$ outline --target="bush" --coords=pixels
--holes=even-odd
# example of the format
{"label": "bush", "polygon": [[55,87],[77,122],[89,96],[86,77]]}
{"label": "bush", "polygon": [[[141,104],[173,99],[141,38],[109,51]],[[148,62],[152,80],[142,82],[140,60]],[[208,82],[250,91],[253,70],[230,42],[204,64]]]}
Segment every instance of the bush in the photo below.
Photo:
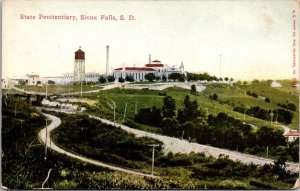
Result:
{"label": "bush", "polygon": [[133,82],[134,81],[134,77],[129,75],[126,75],[125,80],[131,82]]}
{"label": "bush", "polygon": [[97,80],[101,83],[106,83],[107,81],[105,77],[103,76],[99,76],[101,77]]}
{"label": "bush", "polygon": [[120,77],[118,79],[119,84],[120,83],[124,83],[125,82],[124,78]]}
{"label": "bush", "polygon": [[115,77],[111,75],[107,77],[108,82],[114,82],[115,81]]}

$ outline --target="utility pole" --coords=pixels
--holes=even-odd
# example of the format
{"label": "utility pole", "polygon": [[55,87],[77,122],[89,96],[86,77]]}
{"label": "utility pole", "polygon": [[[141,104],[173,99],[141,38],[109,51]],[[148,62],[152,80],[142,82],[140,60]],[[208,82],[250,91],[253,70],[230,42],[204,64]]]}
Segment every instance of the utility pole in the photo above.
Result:
{"label": "utility pole", "polygon": [[267,159],[268,157],[268,145],[267,147]]}
{"label": "utility pole", "polygon": [[69,99],[70,97],[70,82],[68,83],[69,87]]}
{"label": "utility pole", "polygon": [[82,96],[82,79],[81,81],[81,98]]}
{"label": "utility pole", "polygon": [[123,118],[123,123],[125,120],[126,113],[127,107],[127,103],[126,101],[125,106]]}
{"label": "utility pole", "polygon": [[113,100],[109,100],[111,101],[113,105],[112,105],[108,102],[107,102],[110,108],[114,110],[114,126],[115,124],[115,111],[116,105],[114,101]]}
{"label": "utility pole", "polygon": [[45,158],[44,158],[46,161],[47,157],[47,135],[48,137],[47,130],[47,117],[46,120],[46,133],[45,131],[46,136],[45,141],[46,139],[45,144]]}
{"label": "utility pole", "polygon": [[273,115],[274,115],[272,111],[271,112],[270,114],[271,118],[270,124],[272,124],[273,119]]}
{"label": "utility pole", "polygon": [[219,79],[221,79],[221,53],[220,55],[220,60],[219,73]]}
{"label": "utility pole", "polygon": [[153,176],[154,162],[154,148],[160,145],[157,144],[150,144],[152,145],[148,145],[153,147],[152,154],[152,171],[151,175]]}
{"label": "utility pole", "polygon": [[47,100],[48,90],[48,84],[46,82],[45,87],[46,85],[46,90],[45,95]]}

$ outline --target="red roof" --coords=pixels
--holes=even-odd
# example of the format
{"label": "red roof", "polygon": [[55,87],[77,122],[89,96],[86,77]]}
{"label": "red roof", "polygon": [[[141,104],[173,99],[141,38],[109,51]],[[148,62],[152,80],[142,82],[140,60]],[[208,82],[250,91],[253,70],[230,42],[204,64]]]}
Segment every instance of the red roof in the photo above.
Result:
{"label": "red roof", "polygon": [[152,61],[155,62],[160,62],[162,61],[156,60]]}
{"label": "red roof", "polygon": [[161,64],[147,64],[144,66],[149,67],[163,67],[165,65]]}
{"label": "red roof", "polygon": [[295,131],[291,131],[286,134],[284,135],[287,136],[299,136],[300,134],[300,133]]}
{"label": "red roof", "polygon": [[[125,67],[126,72],[127,71],[129,70],[140,71],[155,71],[155,70],[151,68],[147,68],[143,67],[142,68],[136,67]],[[117,70],[121,70],[124,68],[116,68],[118,69],[114,69]]]}
{"label": "red roof", "polygon": [[85,57],[85,52],[80,49],[76,51],[75,54],[75,59],[83,59],[84,61]]}

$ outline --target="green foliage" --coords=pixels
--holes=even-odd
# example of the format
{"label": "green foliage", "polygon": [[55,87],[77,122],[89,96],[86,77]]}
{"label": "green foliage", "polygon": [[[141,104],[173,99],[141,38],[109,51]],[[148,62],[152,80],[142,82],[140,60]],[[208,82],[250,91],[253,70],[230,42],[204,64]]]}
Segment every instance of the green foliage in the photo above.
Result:
{"label": "green foliage", "polygon": [[149,73],[144,76],[146,80],[151,81],[149,82],[153,82],[155,79],[155,74],[153,73]]}
{"label": "green foliage", "polygon": [[119,84],[120,83],[124,83],[125,82],[124,78],[120,77],[118,79]]}
{"label": "green foliage", "polygon": [[206,122],[206,115],[207,115],[204,109],[200,106],[199,106],[197,100],[191,101],[189,96],[187,94],[184,100],[184,108],[183,110],[179,109],[177,118],[179,122],[180,123],[184,123],[190,121],[201,124],[205,124]]}
{"label": "green foliage", "polygon": [[107,80],[104,76],[100,76],[98,80],[100,83],[106,83],[107,81]]}
{"label": "green foliage", "polygon": [[130,75],[126,75],[125,80],[126,81],[133,82],[134,81],[134,77]]}
{"label": "green foliage", "polygon": [[[62,146],[62,147],[95,159],[106,162],[134,168],[141,168],[150,164],[151,158],[151,149],[148,145],[152,143],[157,143],[157,141],[143,137],[141,138],[135,138],[134,135],[127,133],[119,128],[114,127],[109,125],[103,124],[98,121],[87,116],[70,116],[64,117],[62,125],[54,131],[53,136],[55,142]],[[71,143],[73,147],[69,147]],[[134,163],[138,161],[140,163]]]}
{"label": "green foliage", "polygon": [[215,92],[214,94],[209,96],[210,97],[208,98],[213,100],[218,101],[218,96]]}
{"label": "green foliage", "polygon": [[[273,111],[263,109],[258,106],[250,107],[252,108],[246,109],[247,108],[236,106],[233,110],[238,112],[253,116],[264,120],[268,120],[268,121],[272,119],[272,121],[278,121],[287,124],[291,123],[293,117],[293,113],[290,112],[286,110],[282,109],[273,110]],[[273,114],[273,116],[270,115]]]}
{"label": "green foliage", "polygon": [[282,104],[278,103],[277,105],[280,107],[293,111],[296,111],[297,109],[296,105],[292,103]]}
{"label": "green foliage", "polygon": [[107,81],[110,82],[114,82],[115,81],[115,77],[112,75],[108,76],[107,77]]}
{"label": "green foliage", "polygon": [[162,122],[161,109],[157,108],[154,106],[151,108],[141,108],[138,113],[139,114],[135,115],[135,121],[136,121],[140,123],[155,126],[160,127],[162,126]]}
{"label": "green foliage", "polygon": [[48,80],[48,84],[52,85],[55,84],[55,81],[51,80]]}
{"label": "green foliage", "polygon": [[175,116],[175,114],[176,104],[175,99],[170,96],[165,96],[163,100],[162,113],[162,117],[165,118],[173,118],[171,117]]}
{"label": "green foliage", "polygon": [[267,96],[265,99],[265,103],[266,102],[270,103],[270,100]]}
{"label": "green foliage", "polygon": [[172,73],[170,74],[169,74],[168,78],[174,81],[175,82],[177,80],[183,82],[185,81],[185,75],[184,74],[176,73]]}
{"label": "green foliage", "polygon": [[191,88],[190,93],[196,95],[197,93],[196,87],[193,83],[193,85],[191,85]]}
{"label": "green foliage", "polygon": [[187,73],[187,80],[190,81],[196,81],[201,80],[201,81],[205,80],[209,81],[216,80],[216,81],[218,80],[216,76],[212,76],[205,72],[206,73],[195,74],[197,73]]}

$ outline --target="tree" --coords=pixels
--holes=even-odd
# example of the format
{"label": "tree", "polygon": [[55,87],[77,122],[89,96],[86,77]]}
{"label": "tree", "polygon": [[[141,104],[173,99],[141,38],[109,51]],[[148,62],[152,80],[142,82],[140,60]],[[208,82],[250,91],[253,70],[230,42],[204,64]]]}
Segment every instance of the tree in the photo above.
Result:
{"label": "tree", "polygon": [[205,124],[207,119],[207,114],[205,110],[200,106],[199,106],[197,100],[191,101],[189,96],[187,94],[184,100],[184,108],[183,110],[179,109],[178,112],[177,118],[181,124],[189,121],[191,121],[196,123]]}
{"label": "tree", "polygon": [[118,78],[118,82],[123,83],[125,82],[124,78],[120,77]]}
{"label": "tree", "polygon": [[178,80],[181,82],[184,82],[186,78],[184,74],[181,74]]}
{"label": "tree", "polygon": [[162,81],[166,82],[167,80],[166,76],[164,74],[162,77]]}
{"label": "tree", "polygon": [[228,77],[225,77],[224,80],[227,81],[228,81]]}
{"label": "tree", "polygon": [[196,87],[193,83],[191,86],[191,91],[190,89],[191,94],[197,95],[196,94],[197,92]]}
{"label": "tree", "polygon": [[104,76],[100,76],[98,80],[100,83],[106,83],[107,80],[106,79]]}
{"label": "tree", "polygon": [[270,103],[270,100],[267,96],[265,99],[265,103],[266,102]]}
{"label": "tree", "polygon": [[272,127],[268,127],[264,126],[260,128],[259,128],[256,133],[257,141],[258,146],[264,146],[262,147],[269,146],[274,146],[284,145],[285,143],[285,139],[280,130],[274,129]]}
{"label": "tree", "polygon": [[174,118],[164,118],[162,124],[163,122],[162,131],[163,129],[163,133],[167,134],[172,136],[175,135],[178,128],[178,123],[176,119]]}
{"label": "tree", "polygon": [[230,78],[230,81],[233,82],[235,80],[232,78]]}
{"label": "tree", "polygon": [[149,73],[144,76],[146,80],[151,81],[149,82],[153,82],[155,78],[155,74],[153,73]]}
{"label": "tree", "polygon": [[143,124],[157,126],[157,127],[161,127],[162,126],[162,122],[161,109],[157,108],[154,105],[151,109],[149,108],[141,108],[138,113],[139,114],[135,115],[135,121],[136,121]]}
{"label": "tree", "polygon": [[175,100],[175,99],[170,96],[165,96],[163,101],[162,114],[163,118],[173,118],[171,117],[175,116],[176,105]]}
{"label": "tree", "polygon": [[217,101],[218,100],[218,96],[215,92],[214,94],[209,96],[210,99]]}
{"label": "tree", "polygon": [[55,81],[51,80],[48,80],[48,84],[50,85],[51,83],[51,85],[55,84]]}
{"label": "tree", "polygon": [[135,81],[134,80],[134,77],[130,75],[126,75],[125,80],[131,82]]}
{"label": "tree", "polygon": [[114,82],[115,81],[115,77],[112,75],[111,75],[107,77],[108,82]]}
{"label": "tree", "polygon": [[174,81],[175,83],[175,81],[180,79],[181,78],[181,74],[179,73],[172,73],[167,77],[170,79]]}

